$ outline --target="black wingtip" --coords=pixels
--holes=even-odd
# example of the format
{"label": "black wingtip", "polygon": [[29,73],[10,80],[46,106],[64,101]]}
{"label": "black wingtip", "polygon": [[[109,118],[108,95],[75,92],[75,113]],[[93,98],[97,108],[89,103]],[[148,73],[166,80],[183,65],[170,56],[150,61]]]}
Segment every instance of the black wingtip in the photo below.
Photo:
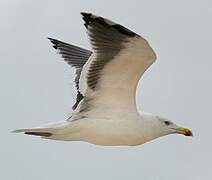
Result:
{"label": "black wingtip", "polygon": [[88,18],[89,18],[93,15],[91,13],[82,12],[80,13],[83,17]]}
{"label": "black wingtip", "polygon": [[58,47],[59,41],[55,39],[48,37],[47,36],[48,41],[49,39],[50,41],[53,45],[53,48],[57,49]]}
{"label": "black wingtip", "polygon": [[85,23],[84,24],[86,28],[87,28],[92,20],[92,14],[91,13],[81,12],[82,18],[83,19]]}
{"label": "black wingtip", "polygon": [[113,22],[114,24],[109,23],[108,24],[107,19],[106,19],[100,16],[96,16],[90,13],[82,12],[81,13],[82,17],[85,23],[84,24],[87,29],[90,24],[91,26],[91,23],[95,22],[102,25],[103,26],[112,27],[114,28],[121,33],[129,36],[132,37],[136,36],[137,34],[123,26],[114,22]]}

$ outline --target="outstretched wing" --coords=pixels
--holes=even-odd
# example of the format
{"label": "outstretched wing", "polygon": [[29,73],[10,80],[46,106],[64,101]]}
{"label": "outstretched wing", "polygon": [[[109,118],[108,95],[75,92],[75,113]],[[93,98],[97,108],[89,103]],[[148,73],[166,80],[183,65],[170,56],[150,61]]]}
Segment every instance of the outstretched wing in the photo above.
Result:
{"label": "outstretched wing", "polygon": [[136,104],[135,97],[136,89],[139,79],[146,70],[156,59],[156,55],[145,39],[128,29],[107,19],[87,13],[81,13],[83,17],[84,23],[93,49],[93,53],[92,55],[83,67],[81,74],[79,86],[79,91],[83,94],[84,98],[77,109],[81,112],[95,111],[95,116],[98,112],[108,114],[123,112],[131,112],[136,110]]}
{"label": "outstretched wing", "polygon": [[81,48],[77,46],[72,45],[58,40],[51,38],[47,38],[53,43],[53,47],[57,50],[59,54],[61,54],[63,59],[70,65],[76,69],[76,76],[74,81],[77,89],[77,96],[76,101],[72,108],[74,109],[72,110],[76,109],[76,108],[79,103],[83,98],[83,95],[80,93],[79,88],[79,81],[82,69],[82,68],[91,55],[92,53],[92,52],[86,49]]}

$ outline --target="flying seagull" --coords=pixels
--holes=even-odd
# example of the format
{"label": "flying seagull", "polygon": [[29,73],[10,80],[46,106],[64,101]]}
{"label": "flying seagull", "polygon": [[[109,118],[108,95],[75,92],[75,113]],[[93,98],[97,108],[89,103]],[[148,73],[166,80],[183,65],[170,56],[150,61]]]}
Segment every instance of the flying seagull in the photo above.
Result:
{"label": "flying seagull", "polygon": [[93,51],[81,48],[52,38],[48,38],[59,53],[68,64],[76,69],[76,74],[75,81],[77,93],[77,98],[73,108],[72,116],[66,121],[55,123],[33,128],[16,130],[13,132],[24,132],[25,134],[39,136],[46,139],[69,141],[83,141],[99,145],[139,145],[159,137],[171,134],[182,134],[186,136],[192,136],[191,130],[179,126],[167,119],[153,114],[143,112],[139,112],[136,106],[136,89],[139,80],[144,73],[156,60],[156,54],[145,39],[139,35],[121,25],[111,21],[105,18],[88,13],[83,12],[81,13]]}

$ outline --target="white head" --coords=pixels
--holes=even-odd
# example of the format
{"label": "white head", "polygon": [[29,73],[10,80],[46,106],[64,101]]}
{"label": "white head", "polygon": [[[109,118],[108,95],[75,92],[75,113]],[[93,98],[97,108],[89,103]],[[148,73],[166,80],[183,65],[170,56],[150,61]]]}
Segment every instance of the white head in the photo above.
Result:
{"label": "white head", "polygon": [[192,131],[190,129],[179,126],[169,120],[168,119],[157,116],[157,117],[159,124],[160,128],[161,126],[161,131],[165,133],[165,135],[172,134],[181,134],[187,136],[193,136]]}
{"label": "white head", "polygon": [[149,131],[147,132],[149,135],[150,139],[155,139],[155,138],[171,134],[179,134],[187,136],[193,136],[192,131],[187,128],[186,128],[179,126],[167,119],[162,117],[153,115],[146,113],[142,113],[142,116],[145,123],[149,128],[148,127]]}

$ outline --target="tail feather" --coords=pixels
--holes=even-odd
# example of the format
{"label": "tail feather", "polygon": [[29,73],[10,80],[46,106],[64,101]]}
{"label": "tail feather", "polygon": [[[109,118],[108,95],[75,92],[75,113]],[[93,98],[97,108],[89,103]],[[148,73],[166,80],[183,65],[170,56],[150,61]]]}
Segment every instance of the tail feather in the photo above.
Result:
{"label": "tail feather", "polygon": [[24,134],[31,135],[39,136],[44,137],[49,137],[53,135],[52,129],[50,128],[33,128],[29,129],[18,129],[11,132],[15,133],[19,133],[23,132]]}
{"label": "tail feather", "polygon": [[31,128],[18,129],[11,132],[16,133],[23,133],[27,135],[29,135],[40,136],[41,138],[48,139],[59,140],[68,141],[73,140],[77,140],[79,139],[78,134],[80,133],[75,133],[79,130],[75,126],[71,126],[73,125],[71,122],[67,121],[62,121],[64,122],[60,122],[48,124],[39,127]]}

